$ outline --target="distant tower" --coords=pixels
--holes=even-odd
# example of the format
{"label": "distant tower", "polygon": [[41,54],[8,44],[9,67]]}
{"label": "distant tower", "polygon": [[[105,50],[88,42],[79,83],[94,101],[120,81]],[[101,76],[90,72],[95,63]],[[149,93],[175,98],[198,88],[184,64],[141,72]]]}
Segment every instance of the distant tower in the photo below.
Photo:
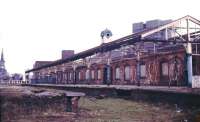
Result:
{"label": "distant tower", "polygon": [[2,80],[6,78],[8,74],[7,75],[7,71],[5,67],[5,62],[4,58],[3,49],[2,49],[0,63],[0,80]]}
{"label": "distant tower", "polygon": [[5,62],[4,57],[3,50],[2,48],[1,56],[0,65],[0,69],[5,69]]}
{"label": "distant tower", "polygon": [[107,28],[101,32],[102,45],[104,43],[106,43],[111,41],[112,32],[108,29]]}

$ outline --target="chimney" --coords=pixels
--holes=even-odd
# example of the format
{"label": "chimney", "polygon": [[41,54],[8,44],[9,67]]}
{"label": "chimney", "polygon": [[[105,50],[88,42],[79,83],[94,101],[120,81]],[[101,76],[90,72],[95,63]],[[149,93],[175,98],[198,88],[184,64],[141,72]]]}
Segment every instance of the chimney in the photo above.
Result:
{"label": "chimney", "polygon": [[62,59],[65,59],[71,57],[73,54],[74,56],[74,50],[62,50]]}

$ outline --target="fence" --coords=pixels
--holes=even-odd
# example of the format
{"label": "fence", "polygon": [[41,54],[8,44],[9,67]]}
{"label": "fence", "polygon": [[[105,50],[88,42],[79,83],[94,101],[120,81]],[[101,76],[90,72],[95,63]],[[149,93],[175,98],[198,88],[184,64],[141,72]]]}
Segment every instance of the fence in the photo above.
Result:
{"label": "fence", "polygon": [[0,84],[9,85],[16,85],[25,84],[29,84],[30,82],[29,81],[19,80],[2,80],[1,79]]}

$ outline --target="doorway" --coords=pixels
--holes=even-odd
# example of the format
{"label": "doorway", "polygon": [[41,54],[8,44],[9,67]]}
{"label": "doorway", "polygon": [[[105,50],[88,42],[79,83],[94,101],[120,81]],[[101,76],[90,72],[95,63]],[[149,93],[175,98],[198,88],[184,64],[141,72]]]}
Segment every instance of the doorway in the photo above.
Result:
{"label": "doorway", "polygon": [[112,68],[110,66],[106,65],[103,70],[103,84],[109,85],[112,84]]}

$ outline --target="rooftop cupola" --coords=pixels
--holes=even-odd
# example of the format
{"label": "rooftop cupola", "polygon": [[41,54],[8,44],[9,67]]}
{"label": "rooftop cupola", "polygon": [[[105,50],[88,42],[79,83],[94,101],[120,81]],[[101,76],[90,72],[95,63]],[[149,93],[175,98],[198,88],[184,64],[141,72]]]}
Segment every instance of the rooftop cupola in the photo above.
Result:
{"label": "rooftop cupola", "polygon": [[102,43],[102,44],[105,43],[107,43],[111,41],[112,33],[109,29],[106,28],[106,29],[102,31],[100,37],[101,35]]}

